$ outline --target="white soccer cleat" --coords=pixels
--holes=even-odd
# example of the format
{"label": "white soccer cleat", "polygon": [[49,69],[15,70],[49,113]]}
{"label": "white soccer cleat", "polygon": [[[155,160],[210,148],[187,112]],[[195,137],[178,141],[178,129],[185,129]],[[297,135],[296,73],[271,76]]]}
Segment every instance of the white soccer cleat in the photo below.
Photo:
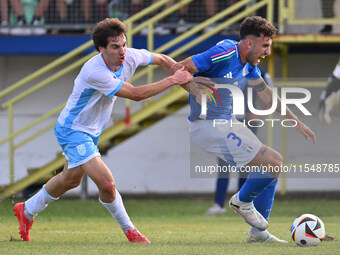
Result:
{"label": "white soccer cleat", "polygon": [[215,215],[219,215],[227,213],[226,212],[226,208],[222,207],[218,204],[215,203],[215,204],[206,211],[205,215],[211,216]]}
{"label": "white soccer cleat", "polygon": [[266,219],[258,212],[254,206],[253,202],[241,202],[237,200],[237,195],[238,193],[234,194],[236,195],[233,195],[229,202],[229,205],[234,211],[242,216],[248,224],[256,228],[261,229],[267,229],[269,224],[268,223]]}
{"label": "white soccer cleat", "polygon": [[266,242],[283,243],[289,243],[285,240],[282,240],[278,238],[271,234],[266,230],[267,231],[249,231],[246,241],[247,243],[262,242]]}

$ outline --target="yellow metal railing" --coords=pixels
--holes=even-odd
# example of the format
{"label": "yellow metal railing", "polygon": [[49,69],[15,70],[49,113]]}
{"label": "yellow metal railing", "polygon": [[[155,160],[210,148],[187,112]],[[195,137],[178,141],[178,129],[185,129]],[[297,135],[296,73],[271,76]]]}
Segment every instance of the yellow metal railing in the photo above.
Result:
{"label": "yellow metal railing", "polygon": [[[53,127],[55,123],[55,121],[43,128],[34,132],[33,134],[16,144],[14,142],[14,138],[29,130],[45,120],[61,111],[65,104],[64,103],[41,116],[32,122],[14,132],[14,117],[13,110],[15,104],[48,85],[70,72],[82,66],[90,58],[97,54],[95,51],[83,57],[71,64],[63,68],[59,71],[38,83],[27,90],[15,96],[2,104],[0,109],[8,109],[8,136],[1,140],[0,141],[0,145],[9,142],[9,148],[10,184],[14,184],[14,151],[23,145],[39,136]],[[46,66],[29,75],[0,92],[0,98],[4,97],[14,92],[25,85],[44,75],[77,56],[78,55],[87,49],[93,46],[93,41],[88,41],[69,53],[57,59]],[[155,10],[161,6],[169,2],[171,0],[162,0],[130,18],[130,19],[135,20]],[[129,18],[126,22],[130,25]],[[132,30],[128,35],[134,32]]]}
{"label": "yellow metal railing", "polygon": [[[63,108],[65,104],[60,105],[46,113],[27,125],[15,131],[13,121],[13,108],[15,104],[53,82],[68,73],[78,68],[90,58],[96,54],[96,52],[92,52],[45,79],[39,82],[35,85],[5,102],[1,106],[2,109],[8,109],[8,121],[9,135],[0,141],[0,145],[7,142],[9,143],[10,175],[10,183],[14,183],[14,151],[21,146],[53,127],[54,122],[39,130],[17,144],[14,143],[14,138],[32,128],[38,124],[56,114]],[[251,0],[242,0],[221,12],[185,33],[154,50],[153,29],[154,23],[194,0],[182,0],[164,11],[154,16],[147,21],[133,28],[133,23],[137,21],[146,15],[157,10],[172,0],[161,0],[142,11],[124,21],[128,29],[127,37],[129,46],[132,46],[132,41],[133,35],[141,31],[143,28],[148,27],[148,47],[155,52],[161,53],[167,50],[210,25],[252,2]],[[198,37],[170,54],[171,57],[175,57],[201,42],[210,36],[241,19],[253,14],[257,10],[263,6],[267,6],[267,19],[272,22],[273,12],[273,2],[270,0],[262,0],[231,18],[221,23],[213,30]],[[89,41],[67,54],[59,58],[9,87],[0,92],[0,98],[1,98],[13,92],[70,60],[92,46],[92,41]],[[147,74],[151,83],[155,66],[151,66],[136,74],[131,81],[135,80]]]}
{"label": "yellow metal railing", "polygon": [[[327,80],[321,81],[317,81],[319,80],[314,81],[308,80],[310,81],[302,80],[288,80],[287,77],[279,80],[275,80],[274,84],[275,84],[276,87],[293,87],[314,88],[324,88],[327,84]],[[302,163],[291,162],[287,162],[287,147],[288,149],[287,142],[287,128],[283,127],[281,127],[281,154],[283,158],[283,165],[287,165],[292,164],[298,165]],[[285,196],[286,192],[286,174],[287,173],[283,172],[280,177],[281,181],[281,185],[280,194]],[[273,138],[274,134],[272,134]]]}
{"label": "yellow metal railing", "polygon": [[[0,92],[0,98],[1,98],[9,94],[30,82],[45,74],[50,71],[59,66],[65,63],[94,45],[91,39],[90,41],[86,42],[70,52],[61,57],[60,57],[44,67],[38,70],[17,82]],[[156,10],[172,0],[162,0],[158,2],[140,12],[123,22],[127,24],[128,30],[132,25],[131,21],[134,22],[138,20],[148,14]],[[127,36],[130,40],[134,34],[138,32],[134,32],[130,29]],[[67,67],[63,69],[69,69]],[[128,45],[131,46],[131,44]],[[86,60],[83,61],[86,62]]]}
{"label": "yellow metal railing", "polygon": [[[153,52],[162,53],[179,44],[191,36],[195,35],[209,25],[217,24],[210,32],[205,33],[170,53],[169,56],[174,58],[213,35],[240,20],[248,16],[255,14],[257,10],[263,7],[267,7],[267,18],[269,22],[273,23],[274,11],[274,1],[270,0],[263,0],[251,5],[252,0],[241,0],[207,20],[196,26],[185,33],[180,35],[163,45],[155,49],[154,44],[153,29],[156,22],[194,0],[182,0],[164,11],[154,16],[147,21],[140,24],[134,27],[134,23],[146,15],[158,9],[172,0],[161,0],[123,22],[127,25],[128,31],[127,38],[130,48],[133,42],[133,35],[138,33],[144,28],[148,27],[148,49]],[[54,122],[39,130],[25,139],[15,144],[14,139],[19,135],[32,128],[43,121],[57,114],[63,108],[65,104],[60,105],[46,113],[27,125],[15,131],[13,123],[13,107],[18,102],[75,69],[79,67],[90,58],[97,53],[93,52],[76,61],[35,85],[26,91],[8,100],[1,105],[1,109],[8,109],[9,129],[9,135],[0,141],[0,145],[7,142],[9,143],[10,170],[10,179],[11,185],[14,181],[14,151],[21,146],[53,127]],[[92,41],[90,41],[75,49],[75,50],[59,58],[43,68],[35,72],[4,90],[0,92],[0,98],[5,96],[70,60],[92,46]],[[288,23],[293,24],[310,24],[308,20],[299,20],[294,18],[294,0],[289,0],[286,7],[285,1],[279,0],[279,28],[284,30],[284,24]],[[155,66],[150,66],[135,74],[131,81],[137,80],[143,76],[148,75],[148,82],[152,82]],[[101,140],[109,139],[125,128],[124,123],[120,123],[116,128],[103,133]],[[217,23],[219,21],[243,7],[247,7],[242,11],[223,22]],[[282,139],[282,154],[285,155],[286,151],[286,135],[283,130]],[[154,112],[151,108],[147,111],[138,113],[138,120]],[[339,19],[323,19],[322,24],[329,23],[340,23]],[[273,132],[269,129],[268,138],[268,144],[273,145]],[[177,90],[175,90],[171,98],[178,96],[178,99],[184,95]],[[269,61],[268,66],[270,73],[273,74],[273,62]],[[318,87],[322,85],[308,82],[308,86]],[[304,85],[294,82],[294,86]],[[312,24],[321,24],[320,20]],[[283,183],[283,194],[285,190],[285,186]],[[135,122],[135,115],[131,122]],[[279,82],[275,85],[281,86]],[[285,77],[288,72],[284,72]],[[287,86],[286,81],[283,86]]]}
{"label": "yellow metal railing", "polygon": [[309,25],[336,24],[340,24],[340,18],[308,18],[300,19],[296,18],[296,10],[295,12],[296,6],[296,0],[279,0],[279,24],[278,24],[280,32],[284,32],[285,31],[285,27],[287,24],[294,25]]}
{"label": "yellow metal railing", "polygon": [[[253,0],[241,0],[198,25],[183,34],[179,35],[165,44],[155,49],[153,31],[155,23],[173,12],[196,0],[183,0],[173,5],[162,12],[153,16],[149,20],[134,27],[134,24],[146,15],[157,10],[172,0],[161,0],[133,16],[124,21],[128,29],[127,38],[128,46],[132,48],[133,42],[133,35],[137,34],[144,28],[148,28],[147,42],[148,50],[159,53],[162,53],[177,45],[192,36],[198,33],[208,26],[215,24],[214,29],[197,37],[169,54],[170,57],[174,58],[213,35],[240,20],[248,16],[255,14],[257,10],[263,7],[267,7],[267,18],[269,22],[273,23],[274,11],[274,1],[270,0],[259,0],[255,5]],[[20,101],[43,88],[68,73],[78,68],[90,58],[96,54],[96,52],[92,52],[63,68],[47,78],[39,82],[27,90],[13,97],[1,104],[1,109],[8,109],[8,125],[9,135],[0,141],[0,146],[8,141],[9,147],[10,171],[10,183],[14,184],[14,151],[23,145],[37,137],[54,126],[54,122],[39,130],[34,130],[33,134],[20,141],[15,144],[15,138],[34,127],[43,121],[57,114],[66,105],[64,103],[44,114],[25,126],[14,131],[13,109],[15,104]],[[67,54],[61,57],[2,91],[0,91],[0,98],[6,96],[29,83],[71,60],[94,45],[91,40]],[[283,32],[286,24],[340,24],[340,19],[321,19],[317,20],[303,19],[296,19],[294,10],[295,0],[279,0],[279,30]],[[108,140],[126,128],[125,123],[121,122],[111,129],[104,131],[100,141]],[[149,107],[144,111],[142,110],[131,117],[131,124],[154,113],[156,108],[160,108],[159,103]],[[150,66],[134,75],[130,82],[138,79],[146,75],[148,76],[148,82],[152,82],[155,66]],[[285,129],[282,130],[281,154],[285,155],[287,150]],[[171,92],[171,103],[177,98],[183,97],[183,91],[176,89]],[[293,86],[309,86],[317,87],[324,86],[324,84],[308,82],[308,84],[293,82]],[[273,58],[268,60],[268,71],[273,77],[274,69]],[[268,132],[268,144],[273,147],[273,131],[271,128]],[[235,15],[221,22],[225,17],[244,7],[247,7]],[[276,86],[289,86],[290,82],[277,82]],[[284,177],[283,181],[281,193],[285,193]],[[288,77],[288,70],[283,70],[283,76]],[[62,165],[64,161],[60,160],[56,165]],[[315,36],[309,41],[314,42]],[[53,169],[53,164],[47,169]],[[165,101],[160,105],[164,107]],[[301,42],[306,39],[302,37]],[[288,56],[286,52],[283,57]],[[129,100],[127,100],[127,105],[129,105]],[[336,43],[339,39],[335,38]],[[287,49],[283,46],[283,50]]]}

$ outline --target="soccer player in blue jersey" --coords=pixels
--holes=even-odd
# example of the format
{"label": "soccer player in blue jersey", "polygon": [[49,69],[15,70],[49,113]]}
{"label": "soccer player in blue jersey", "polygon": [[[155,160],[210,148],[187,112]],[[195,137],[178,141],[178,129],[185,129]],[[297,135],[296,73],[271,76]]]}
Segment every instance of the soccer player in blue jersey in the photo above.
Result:
{"label": "soccer player in blue jersey", "polygon": [[50,179],[39,192],[24,203],[18,203],[13,207],[19,222],[19,233],[24,241],[30,241],[30,230],[34,222],[33,218],[45,209],[51,203],[56,200],[67,191],[76,187],[81,183],[82,178],[86,173],[98,187],[100,203],[110,212],[122,229],[130,242],[151,243],[148,239],[140,233],[131,221],[126,211],[110,170],[102,160],[97,146],[100,135],[110,118],[114,103],[117,97],[127,98],[138,101],[156,95],[170,87],[177,84],[186,84],[192,79],[192,75],[183,69],[179,70],[174,74],[157,82],[137,87],[127,82],[134,74],[138,66],[145,66],[151,64],[158,65],[168,71],[175,61],[166,55],[153,53],[146,50],[127,48],[126,33],[126,26],[117,19],[105,19],[97,24],[92,33],[92,38],[95,47],[100,53],[86,62],[75,80],[73,91],[59,117],[55,129],[55,134],[67,161],[62,172]]}
{"label": "soccer player in blue jersey", "polygon": [[[201,100],[190,92],[190,110],[189,123],[191,138],[202,149],[227,161],[229,165],[237,167],[250,166],[261,166],[268,171],[250,173],[248,178],[240,190],[233,196],[229,202],[230,207],[244,218],[246,222],[252,226],[247,240],[252,238],[252,242],[259,241],[267,241],[282,242],[267,231],[268,223],[264,216],[256,210],[253,203],[254,199],[279,176],[280,172],[276,170],[282,166],[282,156],[275,150],[261,143],[257,137],[246,127],[236,120],[231,108],[233,97],[229,89],[218,89],[219,98],[214,94],[216,101],[220,98],[220,104],[215,105],[212,101],[206,103],[206,115],[202,114]],[[257,16],[245,18],[240,27],[240,41],[224,40],[213,47],[202,53],[188,58],[176,64],[171,68],[172,72],[184,66],[192,73],[202,76],[221,79],[229,84],[238,85],[246,80],[256,91],[261,100],[270,107],[272,103],[272,90],[261,77],[260,71],[257,65],[261,60],[270,54],[273,39],[278,30],[264,18]],[[315,135],[308,126],[303,123],[287,108],[285,118],[293,120],[297,130],[307,139],[311,139],[315,143]],[[220,119],[230,121],[225,125],[214,125],[214,121]],[[281,110],[281,102],[278,97],[277,111]]]}
{"label": "soccer player in blue jersey", "polygon": [[[215,203],[207,210],[205,214],[209,216],[213,215],[226,214],[225,201],[229,184],[229,180],[230,172],[219,172],[216,184],[214,200]],[[244,103],[245,110],[245,114],[238,117],[241,122],[244,121],[249,129],[256,135],[258,128],[254,123],[248,125],[249,121],[253,121],[257,122],[257,119],[262,119],[262,116],[255,115],[251,113],[248,106],[247,101],[248,94],[247,93],[248,83],[245,83],[244,86],[239,88],[243,91],[245,98]],[[257,201],[261,202],[257,197],[254,202],[255,208],[259,211],[269,211],[270,213],[272,203],[262,209],[257,206],[263,207],[264,203],[257,203]],[[261,69],[261,76],[270,87],[273,88],[274,86],[273,82],[269,74]],[[238,178],[238,189],[240,189],[246,180],[248,173],[246,172],[240,172]],[[218,165],[225,168],[230,165],[224,160],[217,158]],[[253,90],[251,95],[253,102],[256,102],[256,92]],[[276,181],[273,186],[273,192],[275,192],[275,188],[278,181]]]}

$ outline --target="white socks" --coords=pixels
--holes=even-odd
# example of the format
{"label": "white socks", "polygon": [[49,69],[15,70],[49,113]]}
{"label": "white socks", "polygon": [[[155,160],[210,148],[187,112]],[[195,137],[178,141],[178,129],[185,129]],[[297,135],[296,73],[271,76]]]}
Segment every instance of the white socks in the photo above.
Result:
{"label": "white socks", "polygon": [[[24,212],[26,217],[31,220],[48,206],[52,202],[59,199],[54,197],[47,193],[45,189],[45,184],[41,190],[32,197],[25,202]],[[126,211],[123,203],[122,198],[118,191],[116,189],[116,199],[111,203],[106,203],[102,202],[99,197],[99,200],[115,219],[125,233],[128,230],[132,230],[135,228],[128,215]]]}
{"label": "white socks", "polygon": [[45,185],[44,185],[41,190],[32,197],[25,202],[24,211],[26,217],[30,220],[31,220],[42,211],[52,202],[59,199],[60,198],[55,198],[49,194],[47,192],[45,189]]}
{"label": "white socks", "polygon": [[116,199],[111,203],[103,203],[99,197],[99,200],[103,205],[111,214],[115,219],[125,233],[128,230],[132,230],[135,228],[128,215],[123,204],[122,198],[118,191],[116,189]]}

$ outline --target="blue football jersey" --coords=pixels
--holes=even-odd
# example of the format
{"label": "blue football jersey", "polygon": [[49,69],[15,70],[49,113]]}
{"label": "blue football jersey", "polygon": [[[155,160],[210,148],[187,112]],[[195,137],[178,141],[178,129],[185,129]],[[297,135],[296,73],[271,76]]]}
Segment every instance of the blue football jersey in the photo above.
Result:
{"label": "blue football jersey", "polygon": [[[192,56],[193,61],[198,71],[197,76],[201,76],[208,77],[220,84],[231,84],[238,87],[242,90],[247,86],[247,79],[259,79],[261,76],[261,72],[257,66],[253,66],[248,63],[242,63],[238,49],[238,42],[233,40],[223,40],[217,44],[217,45],[202,53]],[[228,120],[231,119],[233,96],[229,89],[224,88],[220,88],[210,95],[213,97],[211,102],[207,102],[207,110],[206,119],[224,119]],[[191,93],[189,99],[191,114],[190,112],[189,121],[194,121],[200,118],[201,110],[201,105],[197,103],[195,98]]]}

